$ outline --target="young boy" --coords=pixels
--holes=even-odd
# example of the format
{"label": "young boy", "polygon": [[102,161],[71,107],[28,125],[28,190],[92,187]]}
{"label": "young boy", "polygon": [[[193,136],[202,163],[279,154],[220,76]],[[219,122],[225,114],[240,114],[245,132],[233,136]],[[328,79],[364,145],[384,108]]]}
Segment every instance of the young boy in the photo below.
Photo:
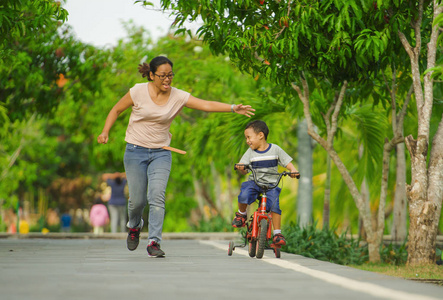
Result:
{"label": "young boy", "polygon": [[[291,178],[299,178],[300,176],[298,172],[291,162],[292,158],[282,149],[278,145],[267,143],[267,139],[269,130],[265,122],[260,120],[256,120],[247,124],[244,132],[246,141],[250,148],[246,152],[241,159],[237,167],[243,175],[248,173],[242,164],[250,164],[255,170],[259,181],[272,184],[276,182],[276,175],[270,175],[265,173],[277,173],[278,169],[278,165],[285,167],[292,173]],[[252,174],[247,181],[242,183],[240,193],[238,197],[238,205],[239,209],[235,217],[232,222],[232,226],[237,228],[245,226],[246,216],[246,210],[248,205],[254,203],[261,190],[253,180]],[[281,233],[281,211],[279,205],[279,196],[281,189],[278,187],[268,191],[267,210],[271,211],[273,227],[273,235],[274,233],[273,243],[277,245],[286,245],[286,241]]]}

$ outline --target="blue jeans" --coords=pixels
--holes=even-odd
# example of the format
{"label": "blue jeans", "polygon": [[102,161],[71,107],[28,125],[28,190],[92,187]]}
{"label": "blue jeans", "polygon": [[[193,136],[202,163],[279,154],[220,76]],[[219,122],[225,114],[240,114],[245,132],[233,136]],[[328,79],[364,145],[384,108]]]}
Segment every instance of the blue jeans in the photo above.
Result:
{"label": "blue jeans", "polygon": [[157,149],[151,149],[128,143],[124,155],[124,163],[129,190],[128,213],[128,228],[141,228],[143,225],[142,217],[145,206],[149,204],[148,234],[149,244],[152,240],[160,244],[162,237],[162,230],[165,212],[165,192],[169,177],[171,168],[172,156],[170,151],[161,148]]}
{"label": "blue jeans", "polygon": [[[256,201],[257,197],[263,190],[253,181],[246,181],[241,184],[241,188],[240,193],[238,197],[238,202],[244,204],[250,205]],[[281,188],[277,187],[266,192],[267,198],[267,211],[271,211],[281,215],[281,211],[279,205],[279,195],[281,191]]]}

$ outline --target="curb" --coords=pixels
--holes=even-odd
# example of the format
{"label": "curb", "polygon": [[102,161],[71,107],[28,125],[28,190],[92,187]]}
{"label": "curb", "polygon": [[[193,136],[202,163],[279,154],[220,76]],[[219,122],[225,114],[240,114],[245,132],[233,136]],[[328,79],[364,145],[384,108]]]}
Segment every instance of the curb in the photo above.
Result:
{"label": "curb", "polygon": [[[72,233],[52,232],[47,233],[34,233],[22,234],[0,233],[0,239],[127,239],[127,233],[105,233],[101,234],[87,233]],[[182,233],[168,232],[164,232],[162,236],[163,240],[235,240],[241,238],[241,234],[238,232],[188,232]],[[142,232],[141,235],[147,234],[146,232]]]}

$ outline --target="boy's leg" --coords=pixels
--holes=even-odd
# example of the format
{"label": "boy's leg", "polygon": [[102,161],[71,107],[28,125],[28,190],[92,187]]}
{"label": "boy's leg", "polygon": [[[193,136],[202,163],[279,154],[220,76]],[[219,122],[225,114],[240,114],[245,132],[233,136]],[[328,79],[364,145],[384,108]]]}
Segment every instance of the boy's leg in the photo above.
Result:
{"label": "boy's leg", "polygon": [[232,226],[236,228],[244,227],[247,218],[247,214],[246,210],[248,205],[254,202],[258,195],[259,189],[254,182],[250,181],[242,182],[240,193],[238,197],[238,204],[239,210],[236,214],[232,222]]}
{"label": "boy's leg", "polygon": [[273,244],[281,246],[286,245],[286,242],[284,237],[281,233],[281,211],[279,205],[279,196],[281,189],[277,187],[267,193],[268,197],[268,208],[271,212],[273,229],[274,236],[273,240]]}
{"label": "boy's leg", "polygon": [[280,230],[281,233],[281,214],[275,213],[276,212],[271,212],[272,220],[273,230]]}
{"label": "boy's leg", "polygon": [[242,212],[246,213],[247,207],[248,205],[244,203],[238,203],[238,208],[239,212],[244,213]]}

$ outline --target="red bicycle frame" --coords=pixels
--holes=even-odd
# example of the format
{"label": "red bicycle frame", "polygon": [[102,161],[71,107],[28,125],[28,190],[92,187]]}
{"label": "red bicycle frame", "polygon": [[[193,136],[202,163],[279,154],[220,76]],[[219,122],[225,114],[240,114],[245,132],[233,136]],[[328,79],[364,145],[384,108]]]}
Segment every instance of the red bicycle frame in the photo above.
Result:
{"label": "red bicycle frame", "polygon": [[[269,225],[273,224],[272,223],[272,217],[270,213],[268,214],[266,210],[267,202],[267,197],[265,193],[263,193],[259,209],[254,212],[252,228],[251,237],[255,239],[258,235],[258,228],[260,223],[262,219],[266,219]],[[272,231],[271,227],[273,226],[268,226],[267,238],[270,239],[272,235]]]}

